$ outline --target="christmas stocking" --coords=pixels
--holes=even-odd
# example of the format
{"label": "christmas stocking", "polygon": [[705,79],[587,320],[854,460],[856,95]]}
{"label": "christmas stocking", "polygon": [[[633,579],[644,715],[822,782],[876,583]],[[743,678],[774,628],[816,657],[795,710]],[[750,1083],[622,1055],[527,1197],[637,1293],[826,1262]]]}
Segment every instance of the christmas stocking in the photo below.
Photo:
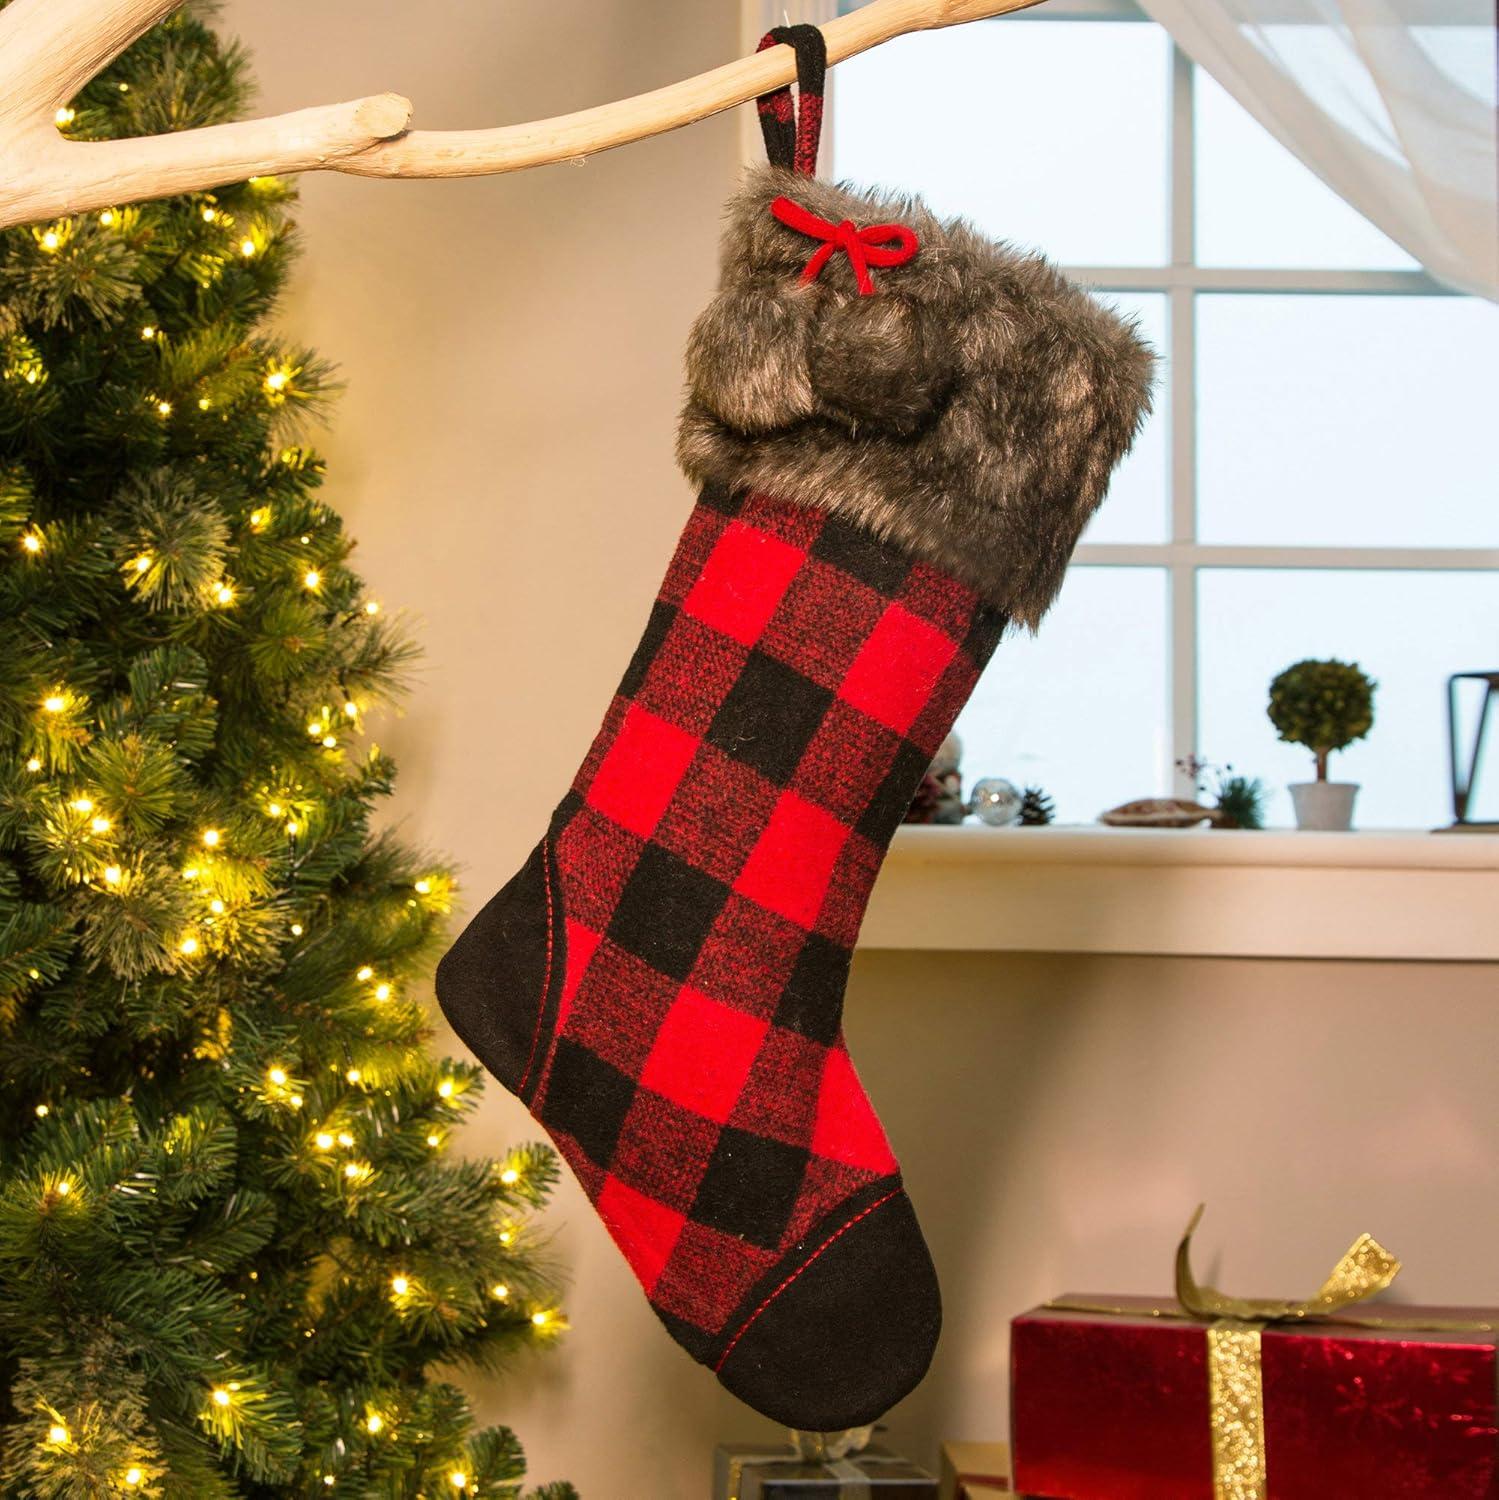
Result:
{"label": "christmas stocking", "polygon": [[[1147,407],[1151,357],[1130,330],[1050,269],[908,202],[863,196],[775,165],[753,171],[729,210],[720,290],[692,333],[679,459],[701,490],[634,656],[582,767],[525,867],[474,919],[438,969],[438,998],[457,1033],[556,1140],[670,1333],[750,1406],[796,1429],[834,1430],[872,1422],[922,1378],[939,1332],[940,1302],[933,1268],[892,1152],[843,1044],[844,985],[869,890],[912,794],[1009,621],[1035,625],[1056,592],[1071,551]],[[815,154],[815,68],[804,66],[800,122],[783,94],[761,103],[773,159]]]}

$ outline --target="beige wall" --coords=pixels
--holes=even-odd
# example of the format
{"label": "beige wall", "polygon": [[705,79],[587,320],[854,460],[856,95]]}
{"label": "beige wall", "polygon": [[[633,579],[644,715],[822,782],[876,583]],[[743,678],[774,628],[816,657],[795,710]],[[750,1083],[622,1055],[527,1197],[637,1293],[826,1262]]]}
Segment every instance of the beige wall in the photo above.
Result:
{"label": "beige wall", "polygon": [[[381,735],[405,771],[396,809],[412,836],[458,858],[476,903],[506,878],[531,846],[586,746],[636,636],[690,497],[669,459],[683,336],[711,286],[718,206],[735,170],[735,127],[726,118],[578,166],[467,184],[390,184],[317,176],[304,183],[307,254],[282,322],[342,365],[350,386],[329,436],[330,494],[361,541],[359,561],[382,599],[415,612],[429,657],[406,716]],[[944,1280],[949,1326],[931,1379],[891,1420],[895,1436],[929,1456],[941,1436],[997,1434],[1003,1427],[1005,1322],[1014,1311],[1061,1289],[1161,1290],[1182,1218],[1200,1197],[1213,1203],[1203,1248],[1241,1241],[1221,1269],[1236,1286],[1294,1294],[1312,1288],[1348,1237],[1367,1226],[1408,1256],[1411,1294],[1499,1301],[1497,1128],[1493,970],[1182,961],[867,955],[860,958],[848,1020],[852,1047],[902,1156]],[[256,50],[266,106],[280,109],[394,87],[416,99],[420,125],[474,126],[568,110],[659,84],[732,56],[738,32],[733,0],[594,0],[594,4],[441,0],[401,9],[336,0],[232,0],[225,19]],[[538,1479],[572,1476],[588,1500],[704,1500],[713,1441],[768,1432],[661,1333],[586,1202],[569,1182],[552,1212],[559,1252],[571,1268],[573,1332],[557,1354],[474,1390],[483,1414],[518,1428]],[[495,1088],[474,1131],[476,1147],[529,1133],[525,1112]]]}

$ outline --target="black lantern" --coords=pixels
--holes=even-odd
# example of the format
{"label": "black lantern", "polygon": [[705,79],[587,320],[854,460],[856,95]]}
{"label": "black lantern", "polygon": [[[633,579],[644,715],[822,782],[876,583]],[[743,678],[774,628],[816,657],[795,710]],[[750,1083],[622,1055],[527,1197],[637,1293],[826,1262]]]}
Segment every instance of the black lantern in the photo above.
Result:
{"label": "black lantern", "polygon": [[[1454,817],[1453,830],[1499,832],[1499,823],[1491,821],[1470,821],[1469,816],[1480,768],[1490,713],[1499,694],[1499,671],[1457,673],[1448,679],[1448,705],[1451,778]],[[1459,704],[1460,685],[1464,682],[1478,682],[1484,685],[1471,745],[1465,757],[1460,745]]]}

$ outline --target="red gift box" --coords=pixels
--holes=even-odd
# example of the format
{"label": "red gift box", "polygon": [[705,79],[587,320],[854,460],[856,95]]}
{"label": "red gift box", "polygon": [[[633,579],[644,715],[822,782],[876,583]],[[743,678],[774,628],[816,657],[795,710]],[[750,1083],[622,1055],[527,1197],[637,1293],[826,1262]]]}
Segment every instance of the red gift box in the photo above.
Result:
{"label": "red gift box", "polygon": [[1499,1495],[1499,1368],[1495,1358],[1499,1310],[1401,1307],[1379,1317],[1339,1311],[1389,1282],[1399,1264],[1365,1236],[1338,1268],[1374,1254],[1384,1269],[1353,1291],[1335,1289],[1338,1272],[1310,1303],[1247,1303],[1194,1285],[1182,1248],[1178,1264],[1178,1299],[1067,1297],[1020,1316],[1012,1324],[1012,1448],[1016,1491],[1035,1500],[1492,1500]]}

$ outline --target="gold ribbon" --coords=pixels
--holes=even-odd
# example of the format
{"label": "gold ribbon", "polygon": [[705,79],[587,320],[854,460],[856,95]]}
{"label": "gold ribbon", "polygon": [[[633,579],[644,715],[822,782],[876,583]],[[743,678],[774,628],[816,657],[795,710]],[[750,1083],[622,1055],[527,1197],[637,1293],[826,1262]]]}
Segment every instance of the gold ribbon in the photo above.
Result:
{"label": "gold ribbon", "polygon": [[1354,1327],[1413,1331],[1495,1331],[1495,1324],[1476,1320],[1444,1319],[1418,1315],[1407,1317],[1349,1316],[1344,1310],[1388,1288],[1401,1268],[1400,1261],[1368,1234],[1361,1234],[1341,1257],[1317,1293],[1306,1302],[1235,1298],[1197,1282],[1190,1264],[1191,1241],[1205,1209],[1198,1206],[1177,1248],[1175,1266],[1176,1307],[1130,1308],[1065,1297],[1046,1304],[1048,1308],[1096,1313],[1107,1316],[1140,1316],[1206,1322],[1214,1500],[1266,1500],[1266,1477],[1261,1338],[1265,1326],[1294,1323],[1336,1323]]}

